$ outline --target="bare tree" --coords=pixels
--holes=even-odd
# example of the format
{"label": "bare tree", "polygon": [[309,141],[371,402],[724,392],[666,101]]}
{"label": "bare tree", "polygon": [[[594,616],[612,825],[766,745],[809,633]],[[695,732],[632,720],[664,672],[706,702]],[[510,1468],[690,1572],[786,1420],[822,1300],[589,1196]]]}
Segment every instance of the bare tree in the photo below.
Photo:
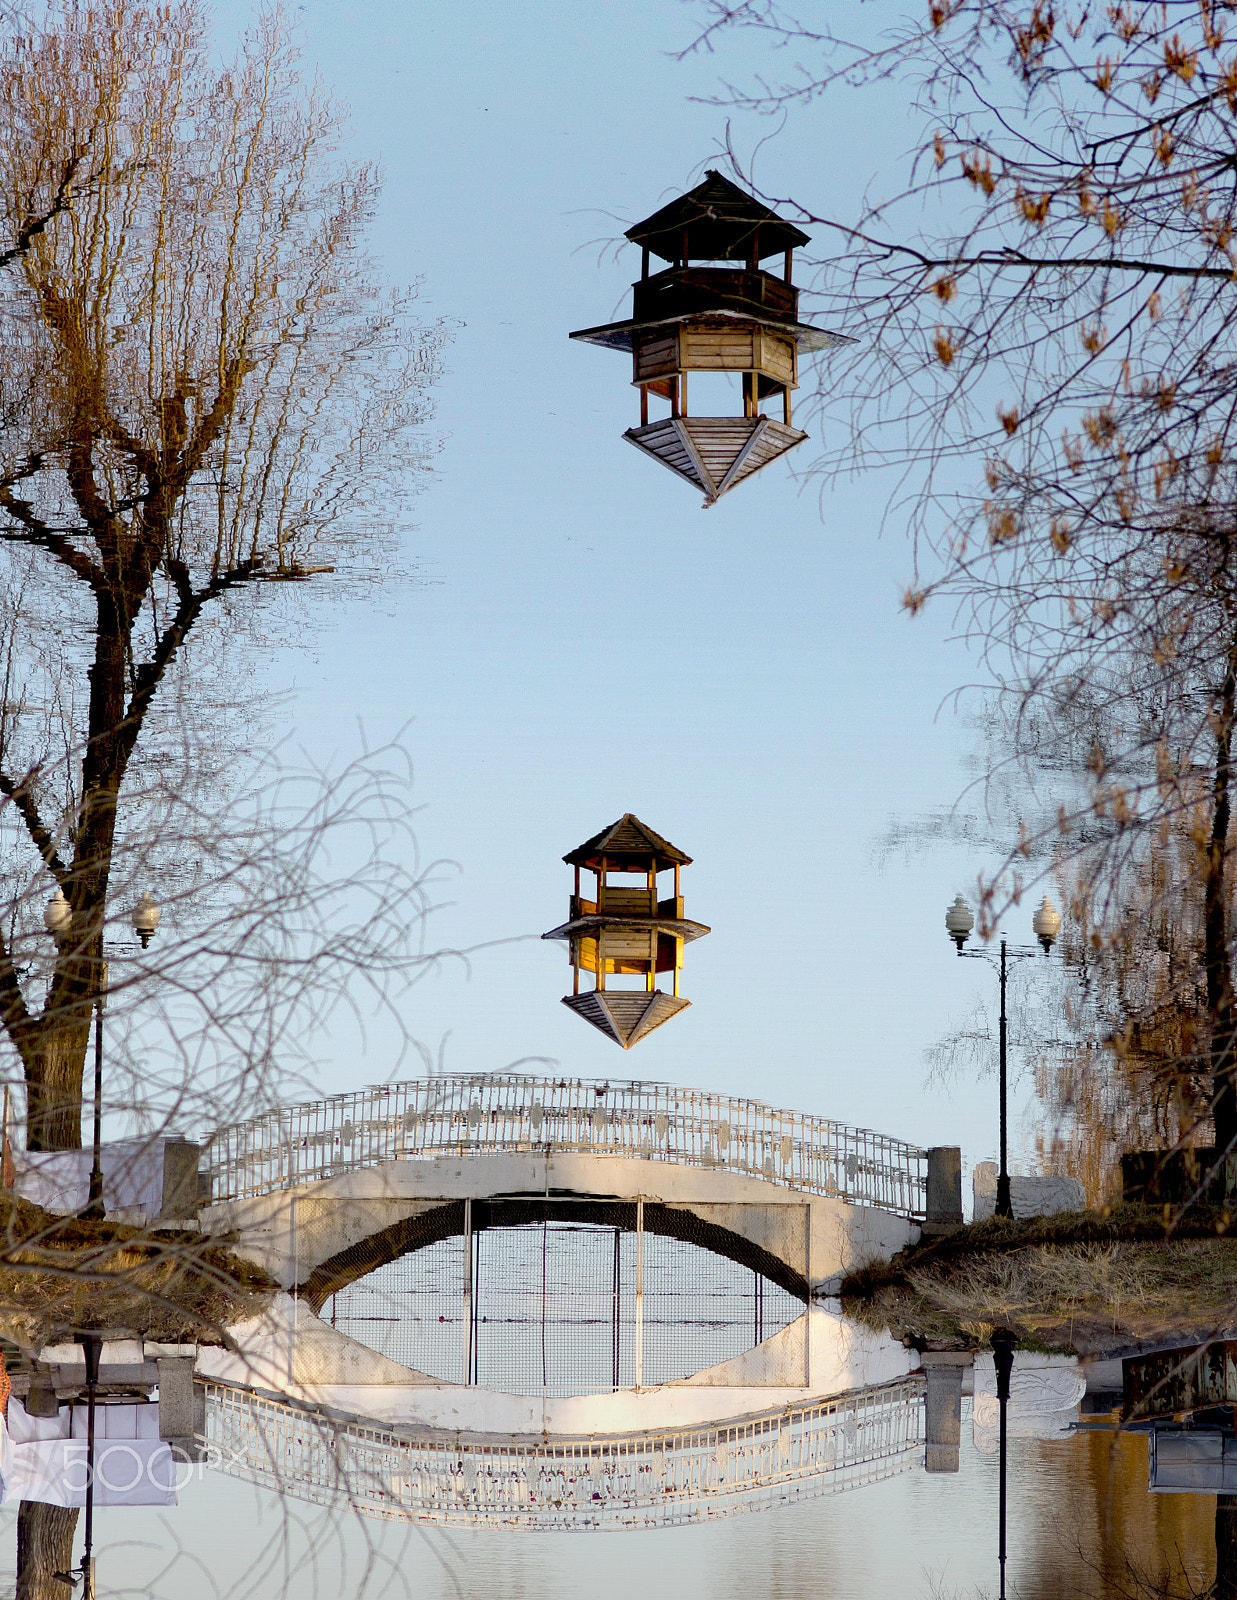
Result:
{"label": "bare tree", "polygon": [[[81,1145],[82,1080],[92,1018],[107,991],[112,1104],[127,1104],[148,1129],[176,1116],[264,1103],[276,1092],[271,1065],[362,976],[380,1001],[414,961],[426,888],[407,837],[407,787],[380,753],[334,783],[287,773],[252,756],[255,685],[245,681],[246,654],[266,632],[304,626],[303,582],[337,568],[359,575],[383,548],[427,450],[423,427],[443,333],[413,320],[411,292],[380,293],[361,243],[379,189],[376,171],[336,160],[340,113],[300,77],[278,15],[264,15],[229,68],[211,67],[204,8],[195,1],[106,0],[96,7],[50,0],[0,39],[0,339],[0,859],[7,894],[0,924],[0,1029],[24,1080],[29,1150],[67,1150]],[[26,1600],[52,1600],[70,1563],[76,1513],[30,1504],[20,1510],[18,1593]],[[104,941],[157,869],[174,937],[108,973]],[[53,889],[66,896],[72,919],[51,956],[41,910]],[[351,865],[326,867],[322,844],[343,829]],[[163,1024],[161,1054],[152,1042],[152,1007]]]}
{"label": "bare tree", "polygon": [[1153,883],[1152,850],[1182,828],[1197,845],[1191,861],[1217,1144],[1237,1149],[1231,888],[1234,700],[1237,683],[1237,478],[1237,372],[1231,355],[1237,323],[1237,66],[1227,4],[1087,5],[1080,0],[925,0],[921,15],[873,42],[802,24],[766,0],[731,5],[715,0],[694,49],[707,49],[725,29],[762,29],[794,69],[730,97],[751,110],[785,113],[796,101],[857,93],[888,79],[909,86],[923,115],[922,141],[893,197],[852,218],[821,217],[803,203],[803,220],[823,225],[837,252],[819,264],[824,309],[856,339],[831,365],[821,433],[837,442],[820,468],[891,466],[900,483],[890,507],[907,518],[915,539],[915,570],[904,601],[912,614],[935,596],[955,605],[959,635],[975,649],[1007,707],[1016,763],[1058,739],[1087,781],[1082,792],[1045,818],[1024,815],[1001,870],[980,885],[984,928],[1022,889],[1028,869],[1044,873],[1067,857],[1079,862],[1074,909],[1090,941],[1121,940],[1124,914]]}
{"label": "bare tree", "polygon": [[[0,230],[24,242],[0,287],[0,526],[9,596],[0,728],[0,790],[46,885],[62,889],[73,911],[41,1008],[30,1003],[7,936],[0,946],[0,1021],[25,1070],[30,1148],[67,1148],[79,1144],[82,1070],[117,850],[124,844],[126,795],[139,784],[139,740],[160,733],[159,702],[192,704],[194,678],[209,678],[209,654],[186,651],[207,618],[235,632],[264,588],[329,570],[337,552],[362,547],[390,517],[388,497],[422,461],[426,385],[433,374],[440,336],[411,322],[407,296],[377,294],[358,241],[377,189],[372,169],[342,169],[330,155],[339,114],[300,82],[278,22],[267,17],[226,72],[208,68],[203,11],[190,0],[169,8],[118,0],[93,11],[55,0],[38,23],[0,44]],[[84,159],[92,179],[74,186]]]}

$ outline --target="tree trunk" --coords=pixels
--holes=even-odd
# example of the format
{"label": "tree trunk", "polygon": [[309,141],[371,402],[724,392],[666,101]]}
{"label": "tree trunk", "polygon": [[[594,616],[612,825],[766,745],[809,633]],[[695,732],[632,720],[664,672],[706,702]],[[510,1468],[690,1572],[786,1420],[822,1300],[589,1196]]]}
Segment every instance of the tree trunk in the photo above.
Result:
{"label": "tree trunk", "polygon": [[17,1582],[15,1600],[69,1600],[74,1591],[54,1576],[58,1572],[69,1573],[73,1559],[73,1541],[79,1513],[77,1509],[68,1509],[40,1502],[21,1501],[18,1515]]}
{"label": "tree trunk", "polygon": [[42,1030],[33,1064],[27,1076],[27,1148],[36,1151],[79,1149],[82,1145],[81,1126],[83,1077],[89,1041],[91,1014],[90,1002],[78,1003],[56,1023],[50,1023]]}
{"label": "tree trunk", "polygon": [[1234,1186],[1230,1175],[1237,1164],[1225,1158],[1237,1152],[1237,1086],[1234,1082],[1235,1045],[1234,1000],[1230,957],[1227,896],[1228,838],[1231,816],[1232,752],[1235,702],[1237,698],[1237,645],[1230,652],[1224,684],[1215,714],[1216,754],[1213,782],[1212,830],[1207,854],[1204,899],[1204,951],[1211,1030],[1210,1058],[1216,1154],[1223,1161],[1224,1193],[1231,1200]]}

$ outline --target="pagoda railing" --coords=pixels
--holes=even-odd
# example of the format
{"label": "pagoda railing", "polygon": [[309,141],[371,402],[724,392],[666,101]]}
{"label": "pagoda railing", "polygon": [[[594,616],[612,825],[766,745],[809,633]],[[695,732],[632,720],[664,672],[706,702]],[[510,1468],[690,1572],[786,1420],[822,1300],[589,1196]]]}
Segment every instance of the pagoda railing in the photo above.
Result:
{"label": "pagoda railing", "polygon": [[659,1432],[560,1440],[524,1440],[483,1435],[420,1435],[398,1428],[328,1419],[316,1411],[208,1381],[203,1441],[210,1466],[289,1496],[352,1509],[382,1519],[500,1528],[665,1526],[732,1515],[856,1487],[912,1469],[921,1462],[924,1417],[922,1377],[912,1378],[732,1422]]}
{"label": "pagoda railing", "polygon": [[388,1162],[417,1160],[437,1155],[509,1151],[582,1152],[704,1167],[751,1176],[795,1191],[830,1196],[910,1218],[925,1215],[927,1152],[900,1140],[800,1112],[781,1110],[759,1101],[657,1083],[495,1074],[433,1077],[361,1089],[314,1102],[287,1106],[217,1130],[208,1141],[207,1162],[212,1203],[258,1196]]}

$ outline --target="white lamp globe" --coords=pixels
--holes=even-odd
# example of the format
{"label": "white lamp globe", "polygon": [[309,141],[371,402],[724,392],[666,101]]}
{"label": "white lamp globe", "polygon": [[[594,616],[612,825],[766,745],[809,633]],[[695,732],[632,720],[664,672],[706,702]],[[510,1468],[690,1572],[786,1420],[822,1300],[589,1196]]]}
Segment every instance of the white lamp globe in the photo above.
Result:
{"label": "white lamp globe", "polygon": [[948,934],[955,942],[960,955],[963,947],[974,926],[975,916],[961,894],[958,894],[953,904],[946,911],[945,922]]}
{"label": "white lamp globe", "polygon": [[1033,930],[1045,952],[1049,952],[1060,931],[1062,920],[1061,915],[1053,906],[1046,894],[1033,919]]}
{"label": "white lamp globe", "polygon": [[153,899],[149,892],[145,892],[132,912],[132,924],[140,940],[143,949],[147,948],[160,923],[161,909]]}
{"label": "white lamp globe", "polygon": [[73,918],[72,908],[61,889],[57,888],[54,894],[45,907],[43,915],[44,924],[47,930],[58,943],[69,934]]}

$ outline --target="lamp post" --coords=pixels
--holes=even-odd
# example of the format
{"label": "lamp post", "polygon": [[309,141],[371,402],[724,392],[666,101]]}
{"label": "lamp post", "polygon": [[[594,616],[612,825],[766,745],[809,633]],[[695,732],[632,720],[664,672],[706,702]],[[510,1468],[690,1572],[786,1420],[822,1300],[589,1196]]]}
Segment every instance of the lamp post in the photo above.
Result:
{"label": "lamp post", "polygon": [[86,1372],[88,1409],[87,1418],[87,1464],[88,1472],[86,1486],[84,1548],[81,1569],[83,1584],[82,1600],[95,1600],[95,1567],[93,1553],[93,1497],[95,1470],[95,1407],[102,1341],[101,1335],[82,1333],[78,1337],[84,1351]]}
{"label": "lamp post", "polygon": [[[105,1215],[101,1166],[101,1132],[103,1053],[103,1017],[108,985],[108,962],[99,955],[99,979],[95,1001],[94,1054],[94,1085],[92,1163],[86,1207],[81,1214],[84,1218],[100,1219]],[[44,924],[59,948],[66,942],[72,930],[73,910],[62,889],[58,888],[44,910]],[[160,923],[161,910],[148,891],[143,894],[131,913],[131,922],[143,949],[147,949]]]}
{"label": "lamp post", "polygon": [[992,1333],[992,1345],[996,1372],[999,1409],[999,1502],[998,1554],[1000,1577],[999,1600],[1005,1600],[1007,1481],[1007,1416],[1013,1360],[1014,1336],[1010,1331],[1002,1329]]}
{"label": "lamp post", "polygon": [[[999,1217],[1013,1218],[1007,1162],[1007,976],[1011,962],[1035,956],[1038,952],[1032,947],[1010,947],[1002,934],[999,956],[983,950],[965,951],[964,945],[974,927],[974,913],[959,893],[954,902],[947,910],[945,919],[947,932],[956,944],[958,955],[985,960],[998,971],[1000,991],[999,1045],[1000,1154],[995,1211]],[[1044,954],[1048,954],[1060,931],[1061,917],[1046,895],[1032,920],[1032,929]]]}

